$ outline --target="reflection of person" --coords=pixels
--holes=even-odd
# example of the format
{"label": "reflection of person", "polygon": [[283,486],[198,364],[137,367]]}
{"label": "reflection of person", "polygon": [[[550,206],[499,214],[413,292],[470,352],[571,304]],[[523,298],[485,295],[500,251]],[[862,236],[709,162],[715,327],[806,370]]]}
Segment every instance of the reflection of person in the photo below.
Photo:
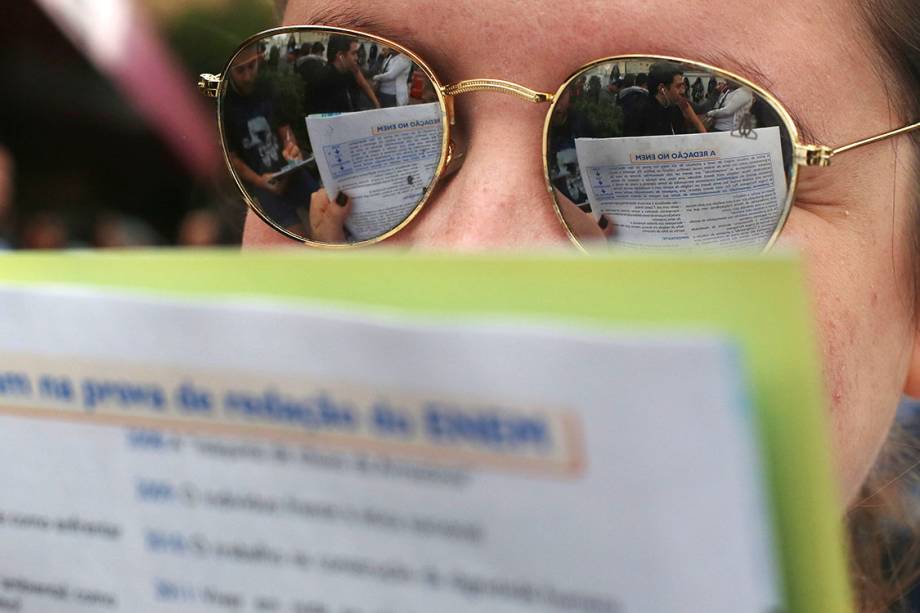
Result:
{"label": "reflection of person", "polygon": [[599,75],[592,75],[588,80],[584,95],[585,99],[596,104],[601,102],[601,80]]}
{"label": "reflection of person", "polygon": [[712,131],[730,132],[738,129],[742,124],[745,117],[749,115],[754,102],[753,92],[749,88],[733,84],[727,86],[726,90],[720,98],[718,106],[706,113],[706,117],[714,119]]}
{"label": "reflection of person", "polygon": [[565,196],[568,201],[580,206],[591,207],[587,202],[587,196],[583,190],[583,185],[578,166],[575,139],[590,134],[587,123],[574,105],[572,97],[573,93],[571,89],[566,89],[559,98],[550,122],[549,141],[549,150],[555,153],[555,159],[551,160],[551,177],[554,187]]}
{"label": "reflection of person", "polygon": [[[919,58],[912,50],[920,47],[920,5],[914,0],[814,0],[805,12],[798,0],[779,0],[757,7],[757,14],[776,18],[751,19],[754,3],[693,2],[608,0],[604,3],[570,2],[565,7],[566,24],[622,23],[614,42],[602,26],[578,31],[547,28],[535,37],[534,24],[558,24],[559,3],[549,0],[483,3],[479,0],[428,0],[425,11],[412,10],[416,2],[378,3],[337,0],[340,12],[407,32],[420,43],[411,46],[443,67],[446,81],[485,75],[549,89],[589,59],[650,49],[717,63],[769,86],[812,133],[808,141],[843,143],[920,119]],[[886,438],[902,391],[920,395],[920,299],[916,293],[920,270],[917,174],[920,169],[920,150],[910,138],[851,152],[825,170],[802,169],[798,200],[780,239],[780,246],[800,246],[808,270],[825,364],[824,371],[843,508],[853,504],[854,530],[863,535],[852,548],[856,559],[876,547],[882,560],[885,543],[872,529],[872,516],[883,512],[888,495],[896,499],[897,482],[864,505],[860,490]],[[543,182],[540,149],[545,110],[501,96],[480,95],[455,101],[472,148],[465,167],[414,222],[394,239],[395,244],[465,250],[502,247],[525,247],[569,240],[549,202]],[[251,215],[245,237],[246,243],[285,245],[289,243]],[[290,0],[288,23],[311,23],[313,1]],[[500,32],[503,43],[488,50],[470,43],[470,32]],[[861,53],[840,52],[841,45],[813,45],[812,41],[843,41]],[[853,573],[864,581],[881,567],[860,566]],[[880,463],[875,478],[884,482],[889,463]],[[890,566],[895,581],[910,582]],[[662,32],[662,15],[673,26]],[[880,603],[866,610],[887,610]]]}
{"label": "reflection of person", "polygon": [[644,103],[633,116],[628,117],[624,132],[626,136],[673,135],[707,131],[685,96],[685,85],[683,73],[679,66],[671,62],[659,62],[651,66],[648,77],[649,96],[645,98]]}
{"label": "reflection of person", "polygon": [[639,115],[645,108],[649,94],[648,87],[648,76],[644,73],[639,73],[635,78],[634,84],[626,87],[619,92],[619,98],[618,102],[624,113],[624,126],[635,125],[639,120]]}
{"label": "reflection of person", "polygon": [[296,60],[296,65],[299,71],[305,63],[312,63],[321,67],[326,61],[324,56],[325,50],[325,46],[320,42],[316,42],[311,45],[304,43],[302,46],[302,56]]}
{"label": "reflection of person", "polygon": [[354,38],[335,35],[330,38],[327,49],[327,63],[318,74],[309,97],[310,106],[307,110],[307,114],[352,112],[360,110],[358,97],[361,92],[370,100],[374,107],[379,108],[380,104],[372,88],[359,68],[358,58],[359,42]]}
{"label": "reflection of person", "polygon": [[277,114],[277,103],[269,85],[257,81],[261,56],[253,45],[240,53],[230,70],[229,87],[224,103],[223,118],[231,163],[242,180],[249,188],[267,214],[285,228],[299,228],[303,222],[297,209],[305,210],[311,193],[319,187],[306,170],[296,171],[278,179],[273,176],[289,162],[302,159],[302,155],[289,125],[281,124]]}
{"label": "reflection of person", "polygon": [[697,76],[694,82],[693,82],[691,90],[692,92],[691,98],[693,103],[698,104],[703,100],[704,92],[704,87],[701,76]]}
{"label": "reflection of person", "polygon": [[705,116],[707,112],[719,107],[723,100],[723,93],[725,93],[726,81],[720,78],[710,77],[705,98],[700,102],[694,105],[696,112],[703,116],[705,126],[710,127],[713,119]]}
{"label": "reflection of person", "polygon": [[383,107],[406,106],[409,102],[409,95],[408,78],[413,65],[411,59],[407,56],[390,51],[383,63],[381,69],[381,73],[374,76],[373,80],[379,84],[380,90],[379,100]]}

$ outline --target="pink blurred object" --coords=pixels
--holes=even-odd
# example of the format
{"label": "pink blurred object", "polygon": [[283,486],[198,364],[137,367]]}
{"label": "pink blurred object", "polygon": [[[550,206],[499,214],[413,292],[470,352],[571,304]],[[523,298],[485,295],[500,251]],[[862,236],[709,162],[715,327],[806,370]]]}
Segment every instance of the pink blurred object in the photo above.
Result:
{"label": "pink blurred object", "polygon": [[191,172],[202,177],[209,177],[220,169],[220,156],[214,121],[203,100],[199,98],[188,78],[180,68],[148,19],[132,0],[35,0],[74,44],[104,73],[114,81],[128,100],[155,129]]}

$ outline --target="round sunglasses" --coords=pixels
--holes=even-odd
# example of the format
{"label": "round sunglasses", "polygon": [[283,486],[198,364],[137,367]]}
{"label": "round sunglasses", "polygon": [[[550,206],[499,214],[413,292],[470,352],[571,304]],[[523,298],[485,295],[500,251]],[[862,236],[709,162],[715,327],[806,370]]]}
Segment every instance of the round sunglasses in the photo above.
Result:
{"label": "round sunglasses", "polygon": [[800,166],[828,166],[836,155],[920,128],[920,122],[838,147],[803,143],[793,118],[773,94],[744,77],[702,62],[657,55],[621,55],[598,59],[578,69],[553,93],[538,92],[508,81],[478,78],[444,86],[423,58],[396,42],[366,32],[326,26],[289,26],[259,33],[242,42],[220,75],[202,74],[198,85],[204,94],[216,98],[220,139],[228,167],[251,210],[282,235],[311,246],[336,249],[370,245],[389,238],[410,224],[434,194],[437,185],[461,168],[465,153],[453,136],[455,97],[465,93],[487,91],[510,94],[536,104],[549,104],[543,132],[543,163],[546,187],[559,220],[574,243],[583,249],[610,244],[647,249],[720,248],[767,249],[776,241],[792,208]]}

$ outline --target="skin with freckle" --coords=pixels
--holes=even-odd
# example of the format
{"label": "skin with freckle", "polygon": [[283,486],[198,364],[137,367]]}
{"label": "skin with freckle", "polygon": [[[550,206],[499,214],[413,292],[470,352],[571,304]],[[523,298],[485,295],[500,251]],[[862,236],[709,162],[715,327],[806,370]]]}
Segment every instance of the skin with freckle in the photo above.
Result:
{"label": "skin with freckle", "polygon": [[[484,3],[480,0],[391,0],[384,4],[327,0],[290,0],[284,24],[356,25],[330,20],[336,12],[361,12],[369,22],[377,22],[431,63],[444,84],[479,77],[511,80],[540,91],[552,91],[579,67],[598,57],[631,53],[670,55],[710,62],[743,75],[772,91],[807,129],[805,137],[833,147],[906,124],[893,114],[866,33],[856,30],[859,19],[837,0],[774,0],[769,11],[753,0],[731,3],[605,0],[587,0],[563,4],[541,0]],[[897,138],[840,156],[829,169],[803,169],[797,199],[779,244],[799,247],[805,256],[821,340],[843,498],[851,502],[874,461],[890,427],[902,390],[920,395],[920,350],[916,350],[909,239],[910,187],[917,161],[907,138]],[[468,149],[464,168],[392,243],[421,248],[483,249],[530,247],[567,242],[544,187],[541,153],[545,106],[528,104],[515,98],[485,93],[457,98],[457,121]],[[289,243],[251,215],[246,226],[246,242],[253,245]],[[578,27],[560,27],[561,21]]]}

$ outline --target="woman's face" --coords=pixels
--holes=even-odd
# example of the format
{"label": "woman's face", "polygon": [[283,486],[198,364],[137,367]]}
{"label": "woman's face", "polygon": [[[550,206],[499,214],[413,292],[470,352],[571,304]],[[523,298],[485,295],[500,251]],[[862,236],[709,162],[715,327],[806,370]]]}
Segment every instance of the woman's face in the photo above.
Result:
{"label": "woman's face", "polygon": [[[389,35],[424,56],[445,83],[479,77],[511,80],[541,91],[552,91],[577,68],[591,60],[615,54],[640,53],[669,55],[705,61],[746,76],[773,92],[797,118],[805,140],[833,146],[891,129],[899,124],[886,93],[901,94],[896,86],[886,88],[860,20],[835,0],[802,3],[795,0],[776,0],[767,11],[762,3],[589,0],[567,3],[543,1],[483,3],[478,0],[389,0],[384,4],[339,0],[290,0],[284,23],[340,25]],[[920,392],[920,352],[914,355],[915,337],[909,242],[911,170],[917,162],[907,139],[898,138],[838,157],[830,169],[803,169],[797,200],[779,245],[796,245],[805,255],[818,318],[843,495],[851,501],[884,440],[906,380],[909,391]],[[567,242],[544,187],[541,153],[542,126],[547,108],[506,96],[482,94],[460,97],[455,108],[468,152],[464,168],[392,243],[411,247],[469,249],[530,247]],[[289,243],[251,215],[246,228],[247,244]]]}

